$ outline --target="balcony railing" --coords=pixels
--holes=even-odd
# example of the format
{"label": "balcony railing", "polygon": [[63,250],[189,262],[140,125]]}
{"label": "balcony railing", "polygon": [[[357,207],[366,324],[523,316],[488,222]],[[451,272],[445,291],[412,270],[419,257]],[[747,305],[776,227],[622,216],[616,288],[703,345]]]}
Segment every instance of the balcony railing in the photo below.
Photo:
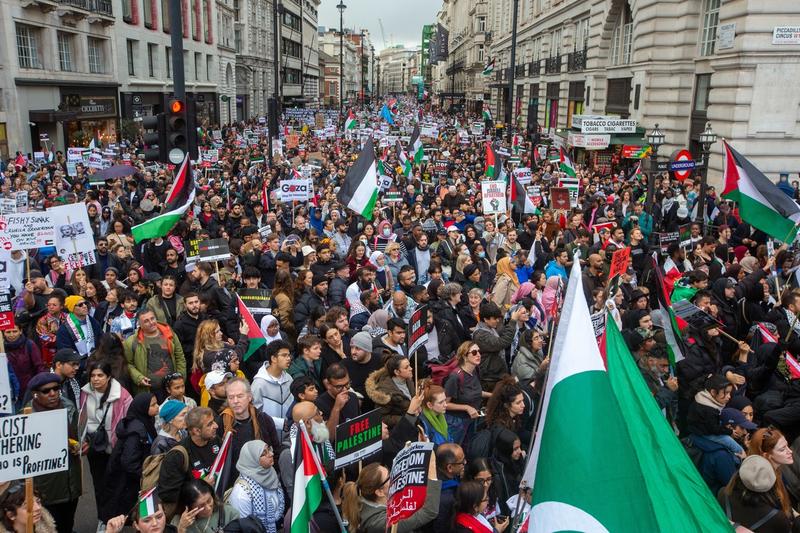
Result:
{"label": "balcony railing", "polygon": [[573,72],[585,70],[586,66],[586,50],[580,50],[568,54],[567,63],[567,68],[569,72]]}
{"label": "balcony railing", "polygon": [[526,75],[526,65],[522,64],[521,65],[517,65],[515,68],[515,77],[522,77]]}
{"label": "balcony railing", "polygon": [[89,9],[87,0],[60,0],[60,4],[81,9],[85,10]]}
{"label": "balcony railing", "polygon": [[545,68],[545,74],[559,73],[561,69],[561,59],[560,55],[555,57],[551,57],[546,59]]}
{"label": "balcony railing", "polygon": [[540,75],[541,69],[541,62],[538,60],[537,60],[530,62],[528,65],[528,75],[531,76],[536,76]]}

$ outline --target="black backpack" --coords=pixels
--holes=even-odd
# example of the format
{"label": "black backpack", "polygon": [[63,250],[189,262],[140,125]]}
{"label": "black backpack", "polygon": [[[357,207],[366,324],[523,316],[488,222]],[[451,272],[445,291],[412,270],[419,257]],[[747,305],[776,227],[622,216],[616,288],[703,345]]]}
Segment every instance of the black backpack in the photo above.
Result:
{"label": "black backpack", "polygon": [[495,441],[502,428],[497,426],[490,428],[485,428],[477,432],[470,442],[467,451],[467,461],[473,461],[479,458],[488,458],[492,456]]}

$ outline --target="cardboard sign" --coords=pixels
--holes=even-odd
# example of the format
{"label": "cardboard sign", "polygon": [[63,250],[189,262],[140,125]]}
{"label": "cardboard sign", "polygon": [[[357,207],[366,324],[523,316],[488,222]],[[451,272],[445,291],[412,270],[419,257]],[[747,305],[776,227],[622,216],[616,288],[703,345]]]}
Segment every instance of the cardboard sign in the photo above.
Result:
{"label": "cardboard sign", "polygon": [[290,179],[286,180],[281,180],[279,188],[280,194],[280,198],[282,202],[299,201],[304,202],[311,198],[313,191],[311,180],[303,179]]}
{"label": "cardboard sign", "polygon": [[413,354],[427,341],[428,335],[426,330],[427,322],[427,314],[428,310],[426,304],[416,308],[409,319],[407,336],[409,349],[407,353]]}
{"label": "cardboard sign", "polygon": [[683,319],[690,326],[697,330],[709,329],[723,326],[715,318],[705,311],[701,309],[687,300],[683,300],[673,303],[672,307],[677,317]]}
{"label": "cardboard sign", "polygon": [[0,331],[8,330],[13,328],[15,324],[14,319],[14,314],[11,301],[11,297],[9,293],[4,292],[0,294]]}
{"label": "cardboard sign", "polygon": [[434,165],[434,173],[437,178],[447,177],[449,172],[449,160],[435,160]]}
{"label": "cardboard sign", "polygon": [[592,322],[595,337],[598,339],[602,336],[605,329],[606,323],[607,312],[605,308],[593,314],[592,313],[590,317]]}
{"label": "cardboard sign", "polygon": [[254,289],[242,288],[236,292],[246,307],[250,312],[258,324],[260,325],[262,317],[271,314],[271,291],[267,289]]}
{"label": "cardboard sign", "polygon": [[611,280],[625,272],[630,264],[631,258],[631,247],[625,247],[614,252],[612,256],[608,279]]}
{"label": "cardboard sign", "polygon": [[381,451],[382,447],[382,417],[380,409],[376,409],[340,424],[336,428],[336,456],[334,464],[335,469],[343,468]]}
{"label": "cardboard sign", "polygon": [[5,417],[0,423],[0,482],[3,482],[68,470],[69,463],[68,435],[67,426],[67,409],[59,409],[23,415]]}
{"label": "cardboard sign", "polygon": [[287,135],[285,140],[286,144],[286,149],[293,149],[298,147],[299,143],[299,135],[295,134],[291,135]]}
{"label": "cardboard sign", "polygon": [[680,232],[668,232],[666,233],[659,233],[659,241],[662,254],[666,254],[669,246],[673,243],[678,243],[680,239]]}
{"label": "cardboard sign", "polygon": [[532,202],[535,207],[540,207],[542,203],[542,199],[541,188],[539,185],[528,185],[526,188],[526,193]]}
{"label": "cardboard sign", "polygon": [[19,213],[0,216],[0,247],[8,251],[51,246],[55,245],[55,232],[53,218],[49,212],[34,212],[30,213]]}
{"label": "cardboard sign", "polygon": [[550,189],[550,198],[553,209],[560,210],[570,210],[570,193],[568,189],[564,187],[554,187]]}
{"label": "cardboard sign", "polygon": [[481,184],[483,211],[484,215],[498,213],[504,213],[507,207],[506,202],[506,186],[505,182],[501,180],[495,181],[482,181]]}
{"label": "cardboard sign", "polygon": [[395,458],[391,469],[389,493],[386,508],[387,530],[400,521],[408,518],[424,506],[427,494],[428,470],[431,455],[433,451],[433,442],[414,442],[400,451]]}
{"label": "cardboard sign", "polygon": [[199,261],[215,261],[228,259],[231,255],[228,240],[226,239],[208,239],[200,242],[198,246]]}
{"label": "cardboard sign", "polygon": [[88,215],[86,204],[67,205],[49,208],[47,212],[52,218],[55,231],[55,243],[59,256],[63,259],[71,254],[76,255],[82,252],[92,252],[95,248],[93,234]]}

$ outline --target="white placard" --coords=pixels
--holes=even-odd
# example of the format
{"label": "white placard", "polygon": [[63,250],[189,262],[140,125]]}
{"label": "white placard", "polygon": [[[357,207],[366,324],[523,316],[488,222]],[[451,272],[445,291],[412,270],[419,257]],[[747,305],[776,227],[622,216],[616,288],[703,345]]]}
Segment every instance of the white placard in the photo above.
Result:
{"label": "white placard", "polygon": [[13,396],[11,388],[8,367],[8,361],[6,353],[0,353],[0,414],[13,414]]}
{"label": "white placard", "polygon": [[393,181],[391,177],[386,175],[380,175],[378,181],[380,191],[385,191],[389,189],[392,185]]}
{"label": "white placard", "polygon": [[773,37],[772,44],[777,45],[796,45],[800,44],[800,26],[775,26],[773,32]]}
{"label": "white placard", "polygon": [[59,256],[66,260],[68,255],[83,252],[91,252],[95,250],[95,245],[91,226],[85,203],[76,204],[53,207],[47,210],[53,221],[55,233],[55,243]]}
{"label": "white placard", "polygon": [[69,466],[69,456],[67,422],[67,409],[59,409],[23,415],[11,416],[0,419],[0,482],[3,482],[67,470]]}
{"label": "white placard", "polygon": [[589,150],[599,150],[607,148],[610,143],[610,134],[583,134],[570,132],[568,135],[568,143],[572,146]]}
{"label": "white placard", "polygon": [[17,207],[16,198],[0,198],[0,214],[9,214],[16,213]]}
{"label": "white placard", "polygon": [[282,202],[297,201],[306,202],[312,195],[312,184],[311,180],[305,179],[291,179],[287,180],[281,180],[279,189]]}
{"label": "white placard", "polygon": [[581,123],[581,133],[587,134],[588,133],[598,134],[636,133],[637,121],[628,119],[584,119]]}
{"label": "white placard", "polygon": [[506,186],[505,181],[498,180],[496,181],[482,181],[481,184],[483,211],[484,215],[498,213],[503,213],[507,210],[506,199]]}
{"label": "white placard", "polygon": [[0,246],[8,251],[51,246],[55,245],[55,233],[52,215],[47,212],[33,212],[31,213],[21,213],[5,215],[0,215]]}
{"label": "white placard", "polygon": [[526,167],[519,167],[514,170],[513,173],[518,183],[524,186],[528,184],[532,181],[532,173],[530,168]]}
{"label": "white placard", "polygon": [[10,273],[9,269],[11,261],[10,252],[0,248],[0,292],[7,292],[10,287]]}

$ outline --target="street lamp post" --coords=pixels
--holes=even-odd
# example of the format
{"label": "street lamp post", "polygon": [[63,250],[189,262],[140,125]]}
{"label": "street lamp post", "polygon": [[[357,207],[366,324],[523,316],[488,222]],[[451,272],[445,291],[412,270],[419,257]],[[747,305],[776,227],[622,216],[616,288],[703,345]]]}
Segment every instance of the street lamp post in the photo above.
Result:
{"label": "street lamp post", "polygon": [[343,77],[343,55],[344,51],[343,44],[343,13],[347,6],[341,0],[336,7],[340,13],[340,29],[339,33],[340,41],[340,51],[339,92],[339,109],[341,114],[343,110],[343,98],[344,94]]}
{"label": "street lamp post", "polygon": [[507,135],[510,143],[512,132],[512,124],[514,115],[513,102],[515,75],[516,50],[518,15],[518,0],[513,0],[512,19],[512,28],[511,39],[509,76],[507,93],[508,97],[506,104],[505,123]]}
{"label": "street lamp post", "polygon": [[705,222],[705,213],[706,209],[705,205],[707,190],[707,180],[709,160],[711,146],[717,141],[717,134],[712,130],[710,122],[708,122],[705,129],[700,135],[699,141],[702,147],[703,162],[701,172],[701,184],[696,218],[696,222],[700,224],[703,229],[703,233],[705,236],[707,228]]}
{"label": "street lamp post", "polygon": [[650,170],[647,181],[647,187],[646,206],[647,212],[651,213],[653,208],[655,191],[655,176],[657,172],[657,156],[659,147],[664,144],[665,136],[660,130],[658,124],[655,124],[655,128],[647,135],[647,140],[653,151],[651,161]]}
{"label": "street lamp post", "polygon": [[402,64],[402,78],[400,90],[401,95],[405,93],[405,80],[406,68],[406,64],[404,61]]}

